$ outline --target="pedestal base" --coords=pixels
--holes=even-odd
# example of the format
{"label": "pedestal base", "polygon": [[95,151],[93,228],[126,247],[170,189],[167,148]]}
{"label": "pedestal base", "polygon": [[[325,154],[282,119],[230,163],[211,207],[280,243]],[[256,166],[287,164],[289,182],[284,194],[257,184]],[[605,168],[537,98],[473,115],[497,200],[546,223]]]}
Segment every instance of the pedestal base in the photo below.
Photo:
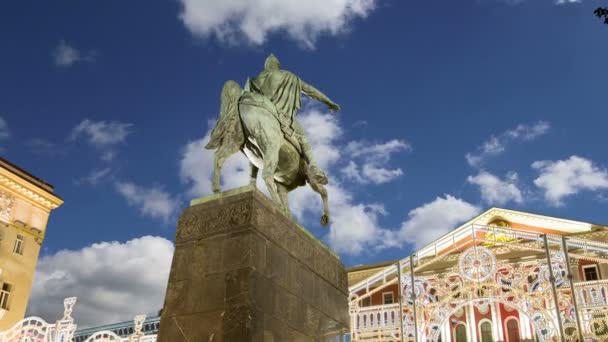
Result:
{"label": "pedestal base", "polygon": [[335,254],[303,228],[289,219],[267,198],[255,189],[247,187],[197,200],[180,217],[176,233],[175,250],[158,336],[158,342],[191,342],[214,341],[244,342],[248,341],[283,342],[325,341],[338,335],[349,328],[347,275],[344,267]]}

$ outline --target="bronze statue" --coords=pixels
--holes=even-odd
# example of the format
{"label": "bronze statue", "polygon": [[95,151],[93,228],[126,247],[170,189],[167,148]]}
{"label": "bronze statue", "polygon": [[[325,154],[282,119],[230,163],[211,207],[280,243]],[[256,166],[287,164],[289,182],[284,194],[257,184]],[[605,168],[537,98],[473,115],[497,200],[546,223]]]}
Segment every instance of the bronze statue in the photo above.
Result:
{"label": "bronze statue", "polygon": [[239,151],[243,152],[251,163],[251,184],[255,185],[259,168],[263,168],[262,177],[274,201],[289,217],[291,215],[288,203],[288,192],[308,183],[312,189],[321,195],[324,207],[324,213],[320,222],[326,226],[329,222],[329,212],[327,192],[324,186],[328,183],[327,176],[316,164],[304,131],[296,118],[297,111],[301,108],[301,94],[303,93],[326,104],[333,111],[339,111],[340,107],[321,92],[305,82],[291,72],[280,69],[280,63],[272,53],[266,60],[264,69],[255,79],[247,81],[243,90],[235,81],[227,81],[222,90],[219,120],[211,133],[211,138],[206,149],[216,149],[214,163],[213,192],[220,192],[220,174],[223,163],[230,156]]}

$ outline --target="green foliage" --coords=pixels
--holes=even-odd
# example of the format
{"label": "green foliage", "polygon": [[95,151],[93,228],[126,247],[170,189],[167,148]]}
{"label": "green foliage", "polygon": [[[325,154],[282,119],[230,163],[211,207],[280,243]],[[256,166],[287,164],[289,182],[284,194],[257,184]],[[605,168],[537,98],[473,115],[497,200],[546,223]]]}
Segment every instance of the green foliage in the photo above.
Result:
{"label": "green foliage", "polygon": [[605,17],[604,22],[606,24],[608,24],[608,8],[598,7],[594,12],[594,14],[599,18]]}

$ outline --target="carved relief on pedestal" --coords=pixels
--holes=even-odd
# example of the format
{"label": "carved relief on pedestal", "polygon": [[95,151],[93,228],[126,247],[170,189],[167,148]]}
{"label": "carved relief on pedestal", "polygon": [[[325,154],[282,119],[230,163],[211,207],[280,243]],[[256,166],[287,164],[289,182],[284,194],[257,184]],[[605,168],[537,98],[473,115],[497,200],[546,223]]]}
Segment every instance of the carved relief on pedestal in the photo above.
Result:
{"label": "carved relief on pedestal", "polygon": [[3,191],[0,191],[0,219],[1,221],[10,222],[12,210],[14,205],[14,198],[15,197],[10,194]]}
{"label": "carved relief on pedestal", "polygon": [[250,220],[251,214],[251,207],[249,203],[234,203],[236,204],[227,205],[216,210],[209,210],[192,207],[179,218],[176,239],[176,243],[182,243],[190,240],[202,238],[204,236],[217,234],[236,226],[242,225]]}

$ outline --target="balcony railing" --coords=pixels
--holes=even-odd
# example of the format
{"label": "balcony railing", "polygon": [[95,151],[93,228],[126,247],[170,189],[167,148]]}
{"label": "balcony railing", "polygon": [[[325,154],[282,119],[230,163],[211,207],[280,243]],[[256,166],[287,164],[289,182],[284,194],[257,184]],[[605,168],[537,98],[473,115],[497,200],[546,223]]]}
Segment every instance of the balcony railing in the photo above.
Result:
{"label": "balcony railing", "polygon": [[357,310],[354,314],[354,321],[358,332],[392,329],[399,329],[399,323],[400,319],[399,312],[399,303],[392,304],[362,307]]}
{"label": "balcony railing", "polygon": [[603,307],[608,306],[608,280],[599,280],[595,281],[590,281],[575,283],[576,295],[577,300],[580,308],[592,308]]}

